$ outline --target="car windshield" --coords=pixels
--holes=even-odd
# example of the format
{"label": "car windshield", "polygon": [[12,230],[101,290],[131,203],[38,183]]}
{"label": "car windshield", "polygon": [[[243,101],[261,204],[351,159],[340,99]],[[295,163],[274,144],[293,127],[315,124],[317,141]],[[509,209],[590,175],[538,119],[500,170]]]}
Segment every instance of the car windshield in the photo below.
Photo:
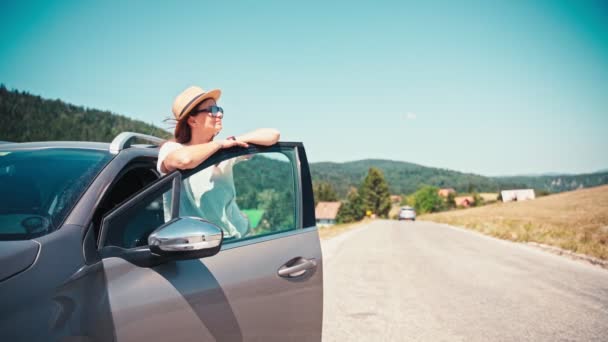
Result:
{"label": "car windshield", "polygon": [[44,235],[56,229],[63,221],[83,191],[112,156],[101,151],[70,149],[4,150],[0,149],[0,240],[24,240]]}

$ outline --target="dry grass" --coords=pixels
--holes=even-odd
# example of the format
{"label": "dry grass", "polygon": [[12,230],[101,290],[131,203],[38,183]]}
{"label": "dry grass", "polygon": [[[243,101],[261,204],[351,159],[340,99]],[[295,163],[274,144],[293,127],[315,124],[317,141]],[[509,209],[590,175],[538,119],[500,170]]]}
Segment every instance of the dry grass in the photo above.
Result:
{"label": "dry grass", "polygon": [[319,235],[322,240],[328,239],[336,236],[357,227],[362,224],[369,222],[369,219],[364,219],[364,220],[357,222],[343,224],[339,224],[332,226],[327,227],[319,228]]}
{"label": "dry grass", "polygon": [[499,193],[479,193],[480,197],[486,202],[493,202],[497,200],[498,194]]}
{"label": "dry grass", "polygon": [[522,242],[535,242],[554,246],[603,259],[608,261],[608,186],[599,187],[569,192],[543,197],[532,201],[501,203],[476,208],[424,215],[419,219],[466,227],[490,235],[504,239]]}

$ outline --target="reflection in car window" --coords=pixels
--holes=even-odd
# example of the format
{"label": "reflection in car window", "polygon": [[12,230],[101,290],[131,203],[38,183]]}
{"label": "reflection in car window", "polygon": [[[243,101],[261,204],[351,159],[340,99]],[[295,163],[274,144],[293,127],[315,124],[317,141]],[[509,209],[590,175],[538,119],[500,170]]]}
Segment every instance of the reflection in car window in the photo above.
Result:
{"label": "reflection in car window", "polygon": [[240,240],[296,229],[296,189],[293,152],[270,152],[229,159],[195,173],[183,181],[180,203],[180,216],[194,216],[201,217],[221,227],[224,231],[225,242]]}
{"label": "reflection in car window", "polygon": [[23,240],[45,235],[58,227],[65,218],[81,194],[112,156],[102,151],[70,149],[40,149],[36,150],[0,150],[0,240]]}

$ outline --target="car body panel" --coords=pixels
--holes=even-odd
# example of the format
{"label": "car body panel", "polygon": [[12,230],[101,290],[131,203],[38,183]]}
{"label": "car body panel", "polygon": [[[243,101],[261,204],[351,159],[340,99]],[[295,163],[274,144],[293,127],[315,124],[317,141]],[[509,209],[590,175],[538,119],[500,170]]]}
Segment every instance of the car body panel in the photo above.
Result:
{"label": "car body panel", "polygon": [[39,149],[58,148],[91,149],[96,150],[107,151],[109,152],[110,143],[95,142],[67,141],[46,141],[42,142],[19,142],[21,143],[7,142],[2,144],[2,149],[21,150]]}
{"label": "car body panel", "polygon": [[0,242],[0,265],[3,265],[0,269],[0,282],[9,278],[30,267],[35,261],[39,251],[39,243],[32,240],[25,240],[23,241],[4,241]]}
{"label": "car body panel", "polygon": [[[142,341],[152,339],[170,339],[174,341],[185,341],[193,339],[227,341],[263,340],[268,341],[303,340],[321,340],[322,318],[322,264],[306,279],[290,280],[279,277],[276,272],[286,262],[285,255],[302,256],[321,260],[321,251],[317,231],[314,227],[289,236],[232,248],[228,244],[215,256],[202,259],[170,262],[151,268],[141,268],[119,258],[104,259],[104,265],[108,279],[108,289],[117,341]],[[145,285],[146,291],[140,291]]]}
{"label": "car body panel", "polygon": [[[322,256],[317,228],[313,226],[224,244],[218,254],[204,259],[171,261],[148,268],[136,266],[120,258],[110,257],[103,260],[108,280],[108,287],[117,341],[143,340],[151,338],[170,338],[174,340],[188,340],[197,336],[206,336],[218,340],[263,340],[267,341],[300,340],[320,340],[322,327]],[[184,173],[183,177],[187,177],[222,160],[240,155],[272,151],[291,150],[299,146],[297,165],[307,165],[301,145],[284,143],[270,148],[233,149],[216,155],[203,163],[200,167]],[[308,169],[298,168],[299,210],[300,224],[314,222],[314,212],[311,203],[302,203],[311,199],[311,183]],[[281,267],[298,258],[316,261],[316,266],[300,277],[286,279],[277,274]],[[174,181],[176,173],[171,173],[107,216],[115,216],[132,207],[130,202],[143,201],[149,191],[151,197],[167,183],[181,184],[181,177]],[[141,293],[141,286],[132,286],[145,280],[146,293]],[[101,232],[101,241],[105,241],[106,222]],[[163,321],[177,324],[159,324]]]}
{"label": "car body panel", "polygon": [[412,221],[416,219],[416,213],[414,208],[410,207],[402,207],[400,210],[398,217],[399,220],[412,220]]}
{"label": "car body panel", "polygon": [[[169,339],[173,341],[208,340],[310,340],[321,340],[323,291],[322,253],[315,223],[311,179],[302,143],[281,143],[274,146],[224,150],[208,159],[207,165],[227,156],[288,148],[297,150],[299,169],[300,212],[298,229],[253,239],[224,244],[218,254],[207,258],[166,262],[152,267],[140,267],[120,257],[103,257],[98,248],[92,224],[93,214],[122,171],[133,163],[145,162],[151,166],[156,160],[158,148],[130,148],[120,152],[97,175],[56,231],[29,241],[0,241],[0,260],[4,266],[12,263],[15,267],[5,267],[2,274],[11,274],[0,283],[0,341],[56,341],[60,340],[97,341],[127,341]],[[316,267],[301,277],[287,279],[278,275],[278,269],[299,257],[316,261]],[[79,148],[80,142],[50,143],[4,144],[11,149],[62,148]],[[84,142],[82,148],[105,150],[110,144]]]}
{"label": "car body panel", "polygon": [[[85,336],[104,341],[113,339],[113,329],[105,285],[105,275],[101,267],[85,267],[82,255],[82,226],[67,226],[35,240],[40,246],[39,256],[30,268],[0,283],[0,341],[56,341],[68,336]],[[1,246],[6,241],[0,241]]]}

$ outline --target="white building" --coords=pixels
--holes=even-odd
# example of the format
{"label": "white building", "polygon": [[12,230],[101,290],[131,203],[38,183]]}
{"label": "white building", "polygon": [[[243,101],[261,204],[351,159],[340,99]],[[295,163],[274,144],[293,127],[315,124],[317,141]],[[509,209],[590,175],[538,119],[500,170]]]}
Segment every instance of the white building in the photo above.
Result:
{"label": "white building", "polygon": [[503,202],[520,201],[531,200],[535,199],[535,193],[533,189],[520,189],[516,190],[505,190],[501,191],[501,194]]}

